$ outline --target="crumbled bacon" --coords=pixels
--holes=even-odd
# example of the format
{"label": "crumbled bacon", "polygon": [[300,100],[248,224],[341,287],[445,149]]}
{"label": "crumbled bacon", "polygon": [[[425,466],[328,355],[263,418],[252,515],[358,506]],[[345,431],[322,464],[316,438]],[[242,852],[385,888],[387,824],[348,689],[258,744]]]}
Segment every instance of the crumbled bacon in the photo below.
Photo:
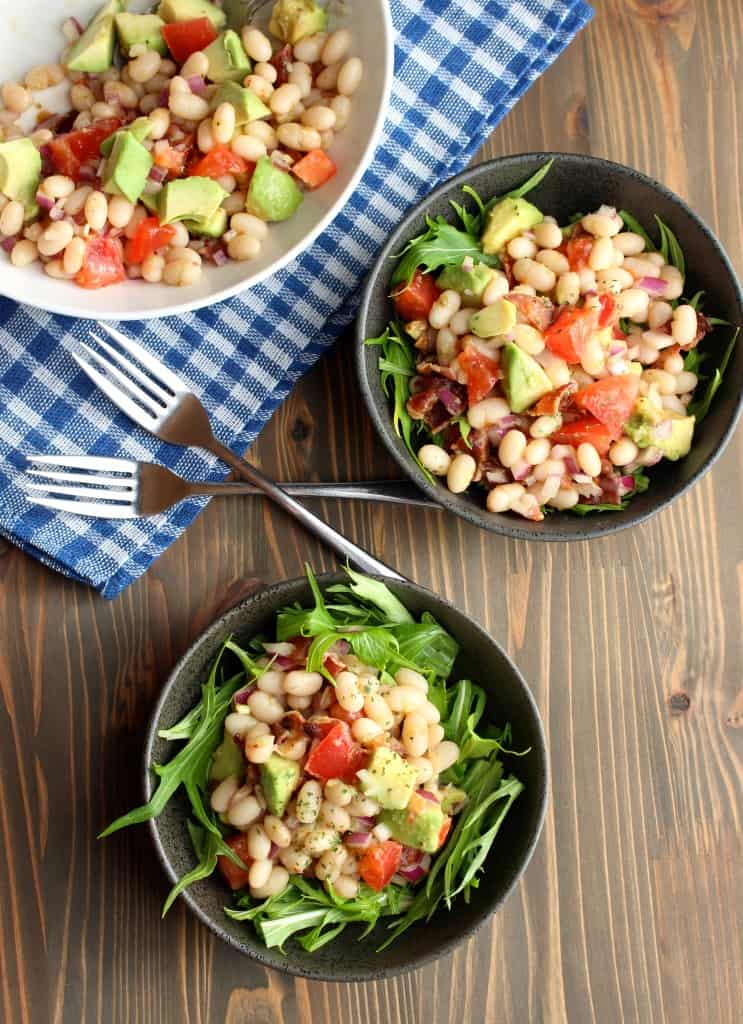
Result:
{"label": "crumbled bacon", "polygon": [[697,331],[692,342],[685,346],[680,346],[682,351],[688,351],[696,347],[706,334],[712,330],[712,326],[706,316],[697,310]]}
{"label": "crumbled bacon", "polygon": [[457,416],[463,413],[467,405],[467,392],[465,387],[456,382],[439,375],[433,374],[418,378],[417,385],[418,389],[407,401],[407,411],[413,419],[422,420],[435,432],[442,430]]}
{"label": "crumbled bacon", "polygon": [[276,88],[288,82],[288,77],[290,68],[293,58],[292,46],[288,44],[275,53],[271,61],[277,72],[277,78],[275,84]]}
{"label": "crumbled bacon", "polygon": [[457,380],[456,371],[450,366],[445,366],[429,361],[423,361],[418,364],[416,368],[419,374],[424,375],[438,375],[453,381]]}
{"label": "crumbled bacon", "polygon": [[570,382],[548,393],[541,398],[528,410],[528,414],[533,416],[550,415],[554,415],[560,412],[564,408],[571,403],[572,396],[577,390],[577,384],[573,379]]}

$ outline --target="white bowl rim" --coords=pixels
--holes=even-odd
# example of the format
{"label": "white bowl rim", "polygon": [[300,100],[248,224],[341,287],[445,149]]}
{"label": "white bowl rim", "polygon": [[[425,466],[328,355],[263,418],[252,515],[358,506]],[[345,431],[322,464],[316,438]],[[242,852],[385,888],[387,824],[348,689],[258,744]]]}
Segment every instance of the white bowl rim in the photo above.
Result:
{"label": "white bowl rim", "polygon": [[244,293],[285,268],[292,260],[309,247],[343,210],[371,162],[380,141],[389,107],[394,71],[394,30],[389,5],[386,0],[382,0],[383,49],[385,61],[382,97],[371,134],[357,166],[346,187],[333,205],[307,234],[273,263],[257,273],[247,286],[239,282],[207,296],[166,305],[155,311],[131,309],[116,309],[109,312],[92,314],[81,305],[77,306],[73,303],[61,305],[51,301],[38,304],[12,286],[13,274],[6,274],[0,295],[25,305],[29,305],[50,313],[87,320],[136,321],[165,318],[212,306],[236,295]]}

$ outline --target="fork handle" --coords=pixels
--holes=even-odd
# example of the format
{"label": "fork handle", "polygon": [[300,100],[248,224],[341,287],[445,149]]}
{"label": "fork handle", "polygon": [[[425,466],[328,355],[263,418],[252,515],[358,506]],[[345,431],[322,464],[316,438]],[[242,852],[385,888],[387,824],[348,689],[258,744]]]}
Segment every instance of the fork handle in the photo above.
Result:
{"label": "fork handle", "polygon": [[[316,498],[354,500],[410,505],[428,509],[438,510],[442,507],[424,495],[413,485],[403,480],[380,480],[367,482],[283,482],[279,485],[288,495],[298,498]],[[189,496],[205,496],[256,495],[262,493],[256,485],[243,480],[233,480],[214,483],[201,483],[189,482]]]}
{"label": "fork handle", "polygon": [[379,575],[390,579],[407,582],[405,577],[349,540],[318,517],[255,467],[214,438],[208,449],[231,468],[243,479],[254,485],[341,557],[353,563],[364,572]]}

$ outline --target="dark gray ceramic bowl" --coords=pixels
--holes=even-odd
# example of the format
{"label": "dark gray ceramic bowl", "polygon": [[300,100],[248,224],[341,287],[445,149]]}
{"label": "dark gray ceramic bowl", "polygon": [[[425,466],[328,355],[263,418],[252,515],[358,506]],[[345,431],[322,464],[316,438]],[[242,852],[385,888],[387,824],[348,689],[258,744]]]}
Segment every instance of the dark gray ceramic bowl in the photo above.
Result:
{"label": "dark gray ceramic bowl", "polygon": [[[576,211],[590,211],[605,203],[632,212],[651,235],[658,238],[653,214],[659,215],[676,234],[686,256],[688,274],[686,292],[689,296],[699,289],[706,291],[705,310],[734,324],[743,324],[743,294],[727,256],[715,236],[683,200],[656,181],[628,167],[594,157],[559,153],[531,153],[500,158],[472,168],[444,183],[404,218],[383,249],[364,288],[357,324],[357,369],[364,399],[384,444],[405,472],[426,493],[449,510],[480,527],[517,538],[555,541],[594,538],[643,522],[682,494],[710,468],[723,450],[736,425],[743,398],[743,344],[738,345],[708,416],[697,430],[691,454],[677,463],[664,462],[650,470],[651,486],[647,492],[635,497],[623,512],[596,513],[583,517],[557,512],[538,524],[510,514],[491,514],[484,509],[484,492],[475,487],[461,496],[450,493],[443,483],[430,483],[394,431],[388,399],[381,388],[377,364],[379,349],[362,344],[365,338],[381,335],[390,317],[389,282],[395,259],[409,240],[425,230],[425,217],[442,214],[452,220],[451,199],[462,201],[461,187],[469,183],[484,199],[506,192],[522,183],[550,158],[555,161],[547,177],[527,198],[563,223]],[[714,342],[720,350],[729,338],[729,330],[717,330]]]}
{"label": "dark gray ceramic bowl", "polygon": [[[540,717],[530,691],[514,664],[497,644],[480,626],[437,596],[414,583],[386,583],[416,616],[427,610],[458,639],[463,649],[454,668],[459,677],[470,677],[486,689],[493,722],[512,722],[515,749],[531,747],[529,755],[513,760],[512,768],[526,786],[507,816],[482,876],[476,899],[468,905],[460,898],[453,912],[439,911],[428,924],[417,924],[381,953],[374,952],[384,936],[384,924],[365,940],[357,941],[361,928],[347,929],[342,937],[310,955],[294,942],[287,943],[287,956],[263,947],[249,924],[232,921],[222,911],[230,902],[230,892],[216,875],[189,888],[183,896],[196,915],[224,941],[264,965],[312,979],[347,981],[377,980],[420,965],[442,955],[473,933],[501,904],[524,872],[537,842],[544,818],[548,783],[548,760]],[[311,591],[304,578],[271,585],[221,617],[201,636],[177,664],[165,686],[148,731],[144,767],[146,799],[152,792],[151,762],[165,763],[179,746],[158,738],[157,732],[174,724],[199,700],[201,685],[225,637],[232,634],[239,643],[274,628],[276,612],[291,601],[311,602]],[[150,823],[157,851],[171,882],[192,868],[195,862],[186,827],[187,803],[174,798],[159,817]],[[319,577],[322,588],[344,577],[339,574]]]}

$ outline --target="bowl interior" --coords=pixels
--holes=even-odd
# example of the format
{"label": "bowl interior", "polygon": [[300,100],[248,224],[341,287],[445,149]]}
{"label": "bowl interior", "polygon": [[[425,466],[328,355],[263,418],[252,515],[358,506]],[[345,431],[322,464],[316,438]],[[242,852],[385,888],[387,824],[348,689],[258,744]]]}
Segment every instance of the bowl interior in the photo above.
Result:
{"label": "bowl interior", "polygon": [[[232,946],[267,965],[310,978],[330,980],[370,980],[408,969],[445,953],[478,926],[499,906],[524,870],[539,836],[546,802],[548,765],[542,726],[532,696],[514,664],[482,628],[441,599],[412,583],[387,583],[415,615],[428,610],[459,640],[463,650],[454,669],[458,677],[471,677],[488,691],[490,714],[496,723],[512,722],[515,748],[531,747],[530,753],[508,765],[526,786],[508,814],[481,878],[477,899],[468,905],[458,899],[454,912],[439,911],[428,925],[416,925],[381,954],[375,951],[385,935],[383,924],[364,940],[355,941],[361,929],[348,929],[342,938],[310,955],[294,942],[287,943],[287,956],[265,948],[257,939],[250,925],[234,922],[225,916],[222,908],[230,902],[229,892],[216,875],[191,887],[184,896],[200,919]],[[240,642],[274,627],[276,611],[289,602],[312,600],[308,583],[303,579],[284,582],[259,593],[221,618],[201,637],[173,670],[153,717],[145,753],[146,790],[149,798],[152,782],[148,766],[153,760],[162,763],[172,756],[175,746],[157,737],[158,730],[172,725],[195,704],[211,663],[224,638],[231,633]],[[194,859],[186,827],[186,803],[173,800],[151,825],[158,852],[171,880],[194,867]],[[344,578],[337,575],[320,577],[321,587]]]}
{"label": "bowl interior", "polygon": [[[347,13],[341,19],[334,13],[329,24],[346,25],[352,30],[354,52],[364,60],[365,78],[355,98],[352,117],[345,131],[339,133],[330,151],[339,171],[323,188],[307,193],[299,211],[289,220],[273,226],[258,258],[248,263],[230,262],[222,267],[206,267],[199,284],[182,289],[132,280],[97,291],[84,291],[73,284],[47,277],[36,264],[26,268],[7,268],[2,275],[2,294],[64,315],[110,319],[149,319],[207,305],[247,289],[281,268],[307,246],[341,209],[370,161],[378,139],[387,106],[394,61],[392,29],[387,0],[346,0]],[[101,0],[70,0],[53,12],[44,0],[28,0],[22,4],[8,5],[0,14],[0,60],[5,80],[21,80],[31,67],[58,60],[65,45],[60,29],[64,17],[76,16],[84,25],[101,5]],[[65,85],[37,95],[45,110],[56,112],[69,109]],[[132,0],[128,9],[136,12],[152,7],[150,0]],[[272,5],[264,7],[256,22],[266,25]]]}
{"label": "bowl interior", "polygon": [[[648,491],[635,497],[623,512],[596,513],[583,517],[557,512],[538,524],[509,515],[486,513],[482,493],[454,495],[442,484],[430,484],[393,430],[389,402],[381,387],[377,365],[379,349],[363,345],[363,339],[380,335],[390,317],[389,280],[396,256],[410,239],[425,229],[425,217],[440,215],[453,219],[449,200],[462,201],[461,185],[469,184],[485,199],[505,193],[523,182],[551,157],[555,159],[549,174],[527,198],[564,224],[576,211],[589,212],[604,203],[632,212],[653,237],[658,237],[653,215],[657,214],[676,234],[686,256],[687,276],[686,295],[705,290],[705,310],[734,324],[743,323],[743,296],[729,261],[716,238],[682,200],[659,183],[623,165],[581,155],[540,153],[501,158],[475,167],[448,181],[404,219],[387,243],[366,284],[357,326],[357,368],[366,402],[384,443],[403,469],[424,491],[454,512],[478,526],[515,537],[548,540],[583,539],[613,532],[646,519],[689,487],[713,463],[733,429],[740,409],[743,372],[743,346],[738,345],[709,414],[697,429],[691,453],[678,463],[664,462],[649,471],[652,482]],[[731,328],[719,328],[705,344],[721,352],[730,337]]]}

